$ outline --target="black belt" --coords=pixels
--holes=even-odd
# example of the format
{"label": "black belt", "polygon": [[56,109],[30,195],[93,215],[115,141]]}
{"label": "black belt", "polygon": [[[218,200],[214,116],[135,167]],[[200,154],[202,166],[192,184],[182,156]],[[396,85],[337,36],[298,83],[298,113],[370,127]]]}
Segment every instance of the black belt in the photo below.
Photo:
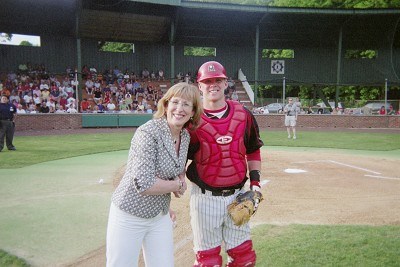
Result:
{"label": "black belt", "polygon": [[207,190],[203,188],[201,188],[201,191],[204,195],[206,192],[207,191],[211,192],[212,196],[224,196],[224,197],[232,195],[237,191],[235,190],[241,190],[239,189],[234,189],[218,190]]}

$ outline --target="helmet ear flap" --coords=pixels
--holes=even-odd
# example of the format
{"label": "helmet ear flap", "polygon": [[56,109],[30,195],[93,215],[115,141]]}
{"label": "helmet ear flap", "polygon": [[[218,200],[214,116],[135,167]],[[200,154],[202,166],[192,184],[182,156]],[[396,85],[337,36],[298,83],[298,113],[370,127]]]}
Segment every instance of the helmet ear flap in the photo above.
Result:
{"label": "helmet ear flap", "polygon": [[213,78],[227,78],[226,71],[225,69],[219,62],[215,61],[208,61],[203,64],[199,69],[197,75],[197,82],[201,82],[203,80]]}

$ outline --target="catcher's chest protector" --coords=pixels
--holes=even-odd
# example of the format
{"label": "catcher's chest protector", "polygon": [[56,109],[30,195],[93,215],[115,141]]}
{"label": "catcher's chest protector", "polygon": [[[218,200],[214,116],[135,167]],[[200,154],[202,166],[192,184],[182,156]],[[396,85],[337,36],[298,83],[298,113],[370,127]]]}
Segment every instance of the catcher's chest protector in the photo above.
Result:
{"label": "catcher's chest protector", "polygon": [[200,147],[195,157],[196,167],[200,178],[207,184],[213,187],[227,187],[236,185],[242,182],[246,174],[246,149],[244,143],[244,137],[246,125],[246,114],[242,106],[238,103],[229,101],[230,109],[229,115],[225,118],[214,120],[203,115],[201,124],[196,132],[200,143]]}

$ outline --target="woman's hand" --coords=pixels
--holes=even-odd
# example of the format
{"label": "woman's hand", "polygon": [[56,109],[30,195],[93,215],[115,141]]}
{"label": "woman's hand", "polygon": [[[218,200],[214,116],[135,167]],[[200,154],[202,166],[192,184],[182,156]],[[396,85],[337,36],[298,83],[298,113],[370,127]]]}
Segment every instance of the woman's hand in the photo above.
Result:
{"label": "woman's hand", "polygon": [[177,180],[176,180],[179,186],[178,185],[178,190],[173,192],[173,193],[175,196],[175,197],[179,198],[183,195],[187,188],[187,185],[185,181],[183,179],[183,181],[178,178]]}
{"label": "woman's hand", "polygon": [[185,178],[185,173],[182,173],[178,175],[178,178],[182,181],[183,185],[183,192],[187,190],[187,184]]}
{"label": "woman's hand", "polygon": [[176,221],[176,213],[170,208],[169,210],[169,214],[172,222],[173,224],[173,228],[175,228],[177,224]]}
{"label": "woman's hand", "polygon": [[177,181],[179,186],[178,185],[178,190],[173,192],[175,196],[175,197],[179,198],[184,194],[187,189],[187,184],[185,178],[185,174],[183,173],[181,174],[179,174],[177,179],[175,180]]}
{"label": "woman's hand", "polygon": [[187,189],[187,184],[185,179],[183,179],[182,181],[181,179],[182,185],[182,187],[180,191],[181,195],[183,195]]}
{"label": "woman's hand", "polygon": [[176,192],[173,192],[173,193],[176,198],[180,198],[181,197],[178,192],[174,191]]}

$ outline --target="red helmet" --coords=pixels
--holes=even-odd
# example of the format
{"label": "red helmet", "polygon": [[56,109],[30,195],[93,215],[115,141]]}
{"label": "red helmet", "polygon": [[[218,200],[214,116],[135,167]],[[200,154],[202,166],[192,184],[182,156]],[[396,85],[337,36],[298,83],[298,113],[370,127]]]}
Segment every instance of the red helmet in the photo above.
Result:
{"label": "red helmet", "polygon": [[213,78],[227,78],[225,69],[219,62],[213,61],[208,61],[201,66],[198,71],[197,78],[197,82],[200,82],[206,79]]}

